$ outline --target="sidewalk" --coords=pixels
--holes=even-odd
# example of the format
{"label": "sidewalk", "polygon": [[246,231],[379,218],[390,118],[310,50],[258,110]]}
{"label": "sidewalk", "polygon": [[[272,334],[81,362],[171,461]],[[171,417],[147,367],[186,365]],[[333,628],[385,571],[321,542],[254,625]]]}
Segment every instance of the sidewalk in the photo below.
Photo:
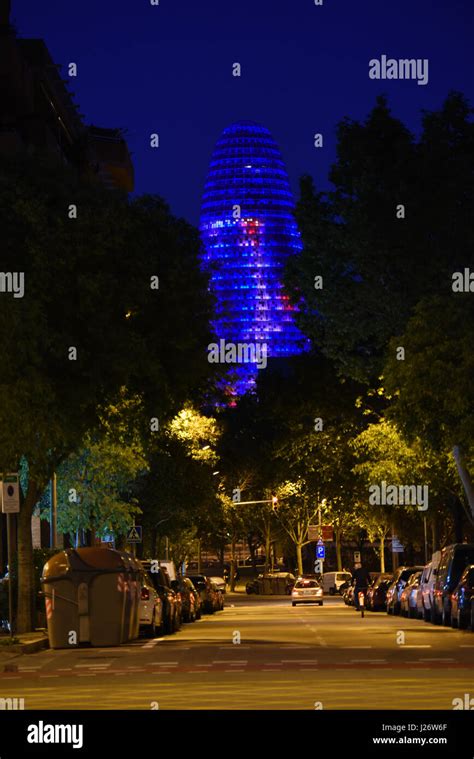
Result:
{"label": "sidewalk", "polygon": [[0,635],[0,663],[12,657],[21,654],[30,654],[49,647],[49,641],[46,631],[38,630],[34,632],[22,634],[17,634],[13,636],[14,640],[19,639],[19,642],[11,645],[2,641],[9,641],[9,635]]}

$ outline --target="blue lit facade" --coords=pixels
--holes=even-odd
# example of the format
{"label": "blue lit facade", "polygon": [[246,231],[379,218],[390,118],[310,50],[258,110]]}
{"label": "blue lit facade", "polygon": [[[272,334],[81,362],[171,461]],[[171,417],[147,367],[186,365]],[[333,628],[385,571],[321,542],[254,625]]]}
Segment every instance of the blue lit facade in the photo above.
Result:
{"label": "blue lit facade", "polygon": [[[205,266],[210,273],[211,288],[217,299],[216,319],[213,325],[217,338],[229,343],[266,344],[268,357],[288,357],[301,352],[308,343],[293,322],[295,307],[291,305],[282,283],[284,265],[288,257],[300,251],[302,247],[300,236],[293,214],[294,204],[287,173],[280,152],[269,131],[261,125],[246,120],[233,124],[224,130],[213,153],[203,195],[200,228],[205,250]],[[254,386],[258,369],[255,364],[247,363],[230,366],[229,387],[234,395],[240,395]]]}

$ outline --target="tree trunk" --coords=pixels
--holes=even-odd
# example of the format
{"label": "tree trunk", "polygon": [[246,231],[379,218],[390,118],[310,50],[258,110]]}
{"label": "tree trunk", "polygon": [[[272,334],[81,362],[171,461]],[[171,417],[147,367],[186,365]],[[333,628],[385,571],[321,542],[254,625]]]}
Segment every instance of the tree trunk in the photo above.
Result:
{"label": "tree trunk", "polygon": [[269,570],[269,562],[271,546],[271,529],[268,523],[265,526],[265,565],[264,570],[266,574]]}
{"label": "tree trunk", "polygon": [[385,536],[382,535],[380,538],[380,569],[381,573],[385,573]]}
{"label": "tree trunk", "polygon": [[296,546],[297,564],[298,570],[298,574],[301,576],[303,573],[302,549],[302,547],[301,543],[297,543]]}
{"label": "tree trunk", "polygon": [[26,496],[22,504],[18,518],[18,596],[17,619],[17,633],[33,632],[35,625],[34,613],[36,604],[34,595],[35,591],[31,521],[34,508],[37,502],[40,490],[36,481],[30,478]]}
{"label": "tree trunk", "polygon": [[336,546],[337,570],[341,572],[343,568],[342,563],[342,557],[341,534],[341,528],[335,528]]}

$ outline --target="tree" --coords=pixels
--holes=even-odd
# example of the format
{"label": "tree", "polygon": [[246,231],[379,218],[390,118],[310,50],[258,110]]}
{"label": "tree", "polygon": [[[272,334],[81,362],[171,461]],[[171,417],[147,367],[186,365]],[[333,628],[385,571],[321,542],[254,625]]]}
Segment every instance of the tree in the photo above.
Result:
{"label": "tree", "polygon": [[278,520],[294,544],[296,551],[298,574],[303,575],[302,548],[309,543],[308,536],[308,528],[315,518],[318,512],[318,503],[314,493],[308,490],[306,482],[301,479],[296,482],[285,481],[278,489],[278,501],[279,505],[276,514]]}
{"label": "tree", "polygon": [[[392,340],[392,356],[387,362],[385,373],[385,384],[394,397],[390,413],[411,441],[417,436],[423,437],[436,455],[445,456],[451,451],[465,488],[470,511],[466,508],[466,515],[474,524],[474,502],[470,472],[474,465],[474,447],[472,441],[472,429],[474,421],[474,394],[472,382],[474,371],[474,305],[468,293],[452,293],[444,296],[435,296],[424,299],[419,303],[402,337]],[[405,361],[397,361],[394,357],[394,343],[405,346]],[[448,280],[446,290],[451,285]]]}
{"label": "tree", "polygon": [[[5,242],[2,254],[5,271],[24,273],[24,298],[3,294],[0,300],[0,338],[5,356],[13,357],[5,363],[0,384],[0,446],[3,470],[16,470],[23,455],[28,461],[28,482],[18,521],[18,632],[30,630],[33,622],[33,567],[31,537],[31,513],[53,472],[98,424],[98,411],[125,385],[131,394],[142,393],[148,432],[151,417],[163,420],[193,392],[198,392],[210,370],[204,347],[210,342],[209,320],[212,304],[199,263],[200,244],[197,230],[171,216],[165,203],[157,198],[138,199],[131,202],[94,184],[79,183],[68,170],[36,155],[33,160],[15,158],[14,165],[3,159],[0,168],[0,224]],[[77,206],[77,218],[69,218],[70,204]]]}
{"label": "tree", "polygon": [[[440,111],[423,114],[423,129],[418,143],[400,121],[391,115],[386,99],[378,97],[376,105],[363,124],[346,118],[338,127],[337,159],[329,175],[335,189],[325,194],[315,192],[311,180],[306,177],[301,181],[301,198],[297,207],[297,217],[302,233],[304,250],[289,261],[287,283],[293,301],[299,305],[297,320],[301,328],[337,366],[339,373],[370,383],[376,382],[382,371],[390,338],[402,333],[414,307],[422,297],[444,291],[448,286],[453,269],[465,265],[467,252],[473,250],[474,232],[469,212],[474,202],[474,127],[471,108],[462,94],[450,93]],[[323,276],[323,289],[315,289],[316,275]]]}

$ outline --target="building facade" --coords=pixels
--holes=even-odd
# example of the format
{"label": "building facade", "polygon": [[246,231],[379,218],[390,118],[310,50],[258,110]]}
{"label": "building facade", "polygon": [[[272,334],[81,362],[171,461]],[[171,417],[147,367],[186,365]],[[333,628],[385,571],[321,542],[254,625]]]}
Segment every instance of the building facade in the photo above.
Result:
{"label": "building facade", "polygon": [[[205,250],[204,264],[210,275],[211,287],[216,297],[216,318],[213,326],[217,337],[222,361],[231,364],[228,383],[231,394],[239,395],[254,388],[258,371],[264,368],[263,350],[268,359],[289,357],[303,351],[307,343],[294,323],[295,307],[291,304],[283,284],[284,267],[288,257],[301,251],[302,243],[293,213],[294,202],[282,156],[268,129],[252,121],[240,121],[224,129],[213,152],[202,200],[200,230]],[[239,350],[243,344],[248,348]]]}

